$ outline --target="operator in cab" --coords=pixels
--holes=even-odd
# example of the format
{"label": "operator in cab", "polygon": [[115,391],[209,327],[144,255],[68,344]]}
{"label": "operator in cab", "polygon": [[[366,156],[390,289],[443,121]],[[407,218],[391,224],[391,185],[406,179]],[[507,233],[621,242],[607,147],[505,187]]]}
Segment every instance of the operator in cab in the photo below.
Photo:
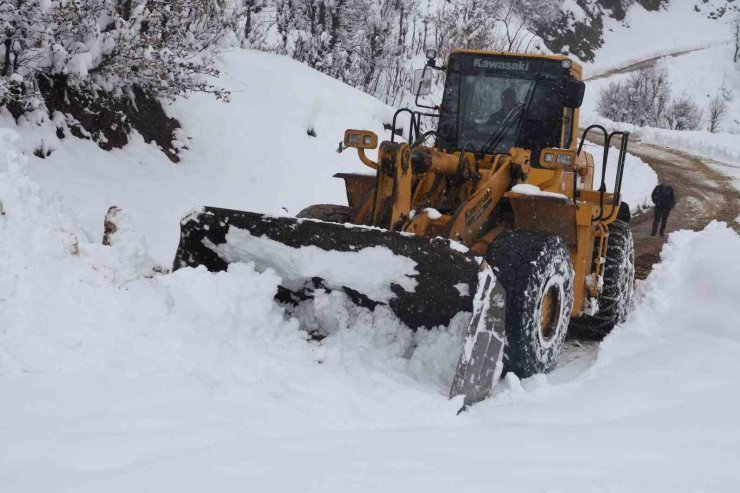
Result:
{"label": "operator in cab", "polygon": [[514,109],[518,103],[516,93],[513,88],[510,87],[503,90],[501,94],[501,105],[498,111],[494,112],[488,119],[488,125],[500,125]]}

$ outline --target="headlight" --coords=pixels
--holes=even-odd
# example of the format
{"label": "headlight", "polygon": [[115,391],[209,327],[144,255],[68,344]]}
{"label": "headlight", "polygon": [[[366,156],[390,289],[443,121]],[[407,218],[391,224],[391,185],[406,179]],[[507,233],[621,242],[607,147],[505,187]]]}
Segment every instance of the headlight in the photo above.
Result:
{"label": "headlight", "polygon": [[573,63],[572,60],[568,59],[564,59],[562,60],[561,61],[561,67],[565,69],[569,69],[571,68]]}
{"label": "headlight", "polygon": [[573,156],[570,154],[559,154],[557,157],[557,163],[563,165],[572,165],[573,163]]}
{"label": "headlight", "polygon": [[349,129],[345,131],[343,143],[345,147],[352,147],[360,149],[373,149],[377,147],[378,143],[378,136],[373,132],[365,130]]}
{"label": "headlight", "polygon": [[545,153],[543,158],[544,162],[549,163],[551,163],[555,161],[555,155],[552,153]]}
{"label": "headlight", "polygon": [[427,59],[431,60],[436,58],[437,56],[437,50],[435,49],[427,49],[425,54]]}

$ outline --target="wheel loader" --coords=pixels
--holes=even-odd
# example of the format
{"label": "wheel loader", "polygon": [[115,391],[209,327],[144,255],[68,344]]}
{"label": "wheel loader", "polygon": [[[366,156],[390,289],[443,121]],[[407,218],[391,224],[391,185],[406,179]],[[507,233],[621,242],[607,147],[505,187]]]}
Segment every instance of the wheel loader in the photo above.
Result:
{"label": "wheel loader", "polygon": [[[631,298],[634,274],[632,239],[628,223],[629,209],[620,197],[628,134],[588,126],[578,145],[579,111],[585,88],[581,66],[565,56],[455,50],[440,67],[434,50],[428,50],[426,66],[414,74],[417,110],[401,109],[394,115],[389,139],[379,144],[377,134],[366,130],[347,129],[338,151],[355,148],[359,160],[372,170],[369,174],[337,173],[345,182],[348,205],[322,204],[307,207],[295,218],[205,207],[184,218],[174,268],[203,265],[214,271],[225,270],[230,262],[253,262],[258,269],[274,269],[284,281],[275,298],[289,306],[309,300],[317,293],[340,291],[356,304],[371,311],[383,306],[414,331],[448,326],[463,316],[465,332],[449,397],[463,396],[464,406],[486,398],[504,370],[525,377],[550,371],[556,364],[570,326],[583,334],[600,337],[624,318]],[[604,133],[604,158],[597,170],[592,155],[583,150],[585,139],[592,130]],[[427,104],[434,71],[444,72],[444,88],[439,105]],[[613,183],[606,183],[609,150],[613,139],[619,153]]]}

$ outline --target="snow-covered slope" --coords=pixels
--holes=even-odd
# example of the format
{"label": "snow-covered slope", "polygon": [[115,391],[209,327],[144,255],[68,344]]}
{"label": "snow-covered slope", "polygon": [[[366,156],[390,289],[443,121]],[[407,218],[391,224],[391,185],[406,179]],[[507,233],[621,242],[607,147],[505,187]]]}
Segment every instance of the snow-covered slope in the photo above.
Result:
{"label": "snow-covered slope", "polygon": [[683,52],[691,50],[731,44],[729,23],[732,17],[731,12],[719,19],[709,18],[706,13],[695,8],[697,2],[693,0],[670,0],[667,4],[656,10],[647,10],[638,3],[632,3],[627,10],[625,19],[621,21],[611,20],[604,32],[603,44],[595,53],[594,60],[586,65],[585,76],[591,77],[650,58]]}
{"label": "snow-covered slope", "polygon": [[[734,45],[731,39],[730,23],[738,9],[732,3],[721,0],[693,1],[673,0],[656,11],[648,11],[636,3],[631,5],[623,22],[612,21],[605,33],[603,46],[597,51],[593,63],[585,63],[585,77],[594,79],[588,81],[582,116],[585,121],[602,124],[610,128],[631,131],[634,137],[644,142],[671,147],[708,159],[721,172],[737,180],[740,175],[740,138],[740,64],[733,63]],[[677,131],[645,127],[641,128],[601,118],[596,111],[599,94],[609,83],[627,78],[632,71],[655,66],[667,72],[673,98],[687,94],[703,112],[701,131]],[[722,87],[731,91],[732,96],[727,103],[727,113],[720,121],[719,132],[710,134],[707,130],[710,101],[719,94]]]}
{"label": "snow-covered slope", "polygon": [[[90,239],[101,239],[103,218],[109,206],[116,205],[129,212],[136,226],[146,237],[153,255],[159,262],[170,264],[179,238],[179,219],[194,207],[206,205],[279,214],[294,214],[312,203],[346,203],[343,181],[332,177],[333,173],[370,170],[359,162],[355,153],[337,154],[336,150],[345,128],[367,128],[383,136],[383,124],[391,121],[394,110],[373,98],[287,58],[254,51],[236,50],[223,55],[224,76],[218,83],[232,92],[231,103],[218,103],[210,95],[197,94],[167,109],[182,122],[190,149],[182,152],[182,162],[171,164],[159,150],[137,138],[123,149],[105,152],[91,142],[74,139],[58,140],[51,124],[23,123],[19,129],[25,154],[30,156],[42,143],[54,152],[44,160],[31,156],[30,175],[46,189],[61,194],[75,211]],[[0,126],[15,127],[9,114],[0,116]],[[311,128],[317,137],[307,135]]]}

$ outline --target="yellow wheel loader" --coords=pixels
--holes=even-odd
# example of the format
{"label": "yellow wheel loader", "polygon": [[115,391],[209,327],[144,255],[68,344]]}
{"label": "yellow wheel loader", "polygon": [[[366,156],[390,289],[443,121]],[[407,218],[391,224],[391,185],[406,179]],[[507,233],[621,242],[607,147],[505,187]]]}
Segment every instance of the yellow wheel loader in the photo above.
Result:
{"label": "yellow wheel loader", "polygon": [[[203,265],[214,271],[226,269],[229,263],[251,261],[260,269],[273,268],[284,281],[275,298],[288,305],[301,303],[317,293],[339,291],[366,310],[388,307],[399,320],[415,331],[448,325],[462,318],[467,327],[449,396],[463,396],[466,405],[486,398],[504,370],[525,377],[551,370],[556,363],[570,325],[591,336],[602,336],[624,317],[631,297],[634,274],[632,240],[628,222],[629,208],[619,200],[628,134],[607,132],[601,126],[588,127],[577,146],[579,111],[584,92],[581,67],[566,57],[465,50],[452,51],[445,66],[437,66],[435,50],[428,51],[426,67],[415,74],[413,86],[420,111],[400,109],[394,117],[390,139],[379,144],[377,134],[363,130],[347,130],[339,149],[355,148],[361,161],[375,172],[368,174],[338,174],[346,183],[348,205],[319,204],[307,208],[293,218],[206,207],[184,218],[174,268]],[[600,178],[596,184],[594,158],[582,149],[586,136],[593,130],[603,132],[605,146]],[[444,90],[439,107],[419,103],[431,88],[430,75],[434,69],[446,72]],[[620,137],[614,183],[606,184],[609,148],[613,137]],[[432,120],[437,129],[422,131],[423,122]],[[398,121],[406,119],[405,128],[397,128]],[[377,158],[367,154],[377,148]]]}

